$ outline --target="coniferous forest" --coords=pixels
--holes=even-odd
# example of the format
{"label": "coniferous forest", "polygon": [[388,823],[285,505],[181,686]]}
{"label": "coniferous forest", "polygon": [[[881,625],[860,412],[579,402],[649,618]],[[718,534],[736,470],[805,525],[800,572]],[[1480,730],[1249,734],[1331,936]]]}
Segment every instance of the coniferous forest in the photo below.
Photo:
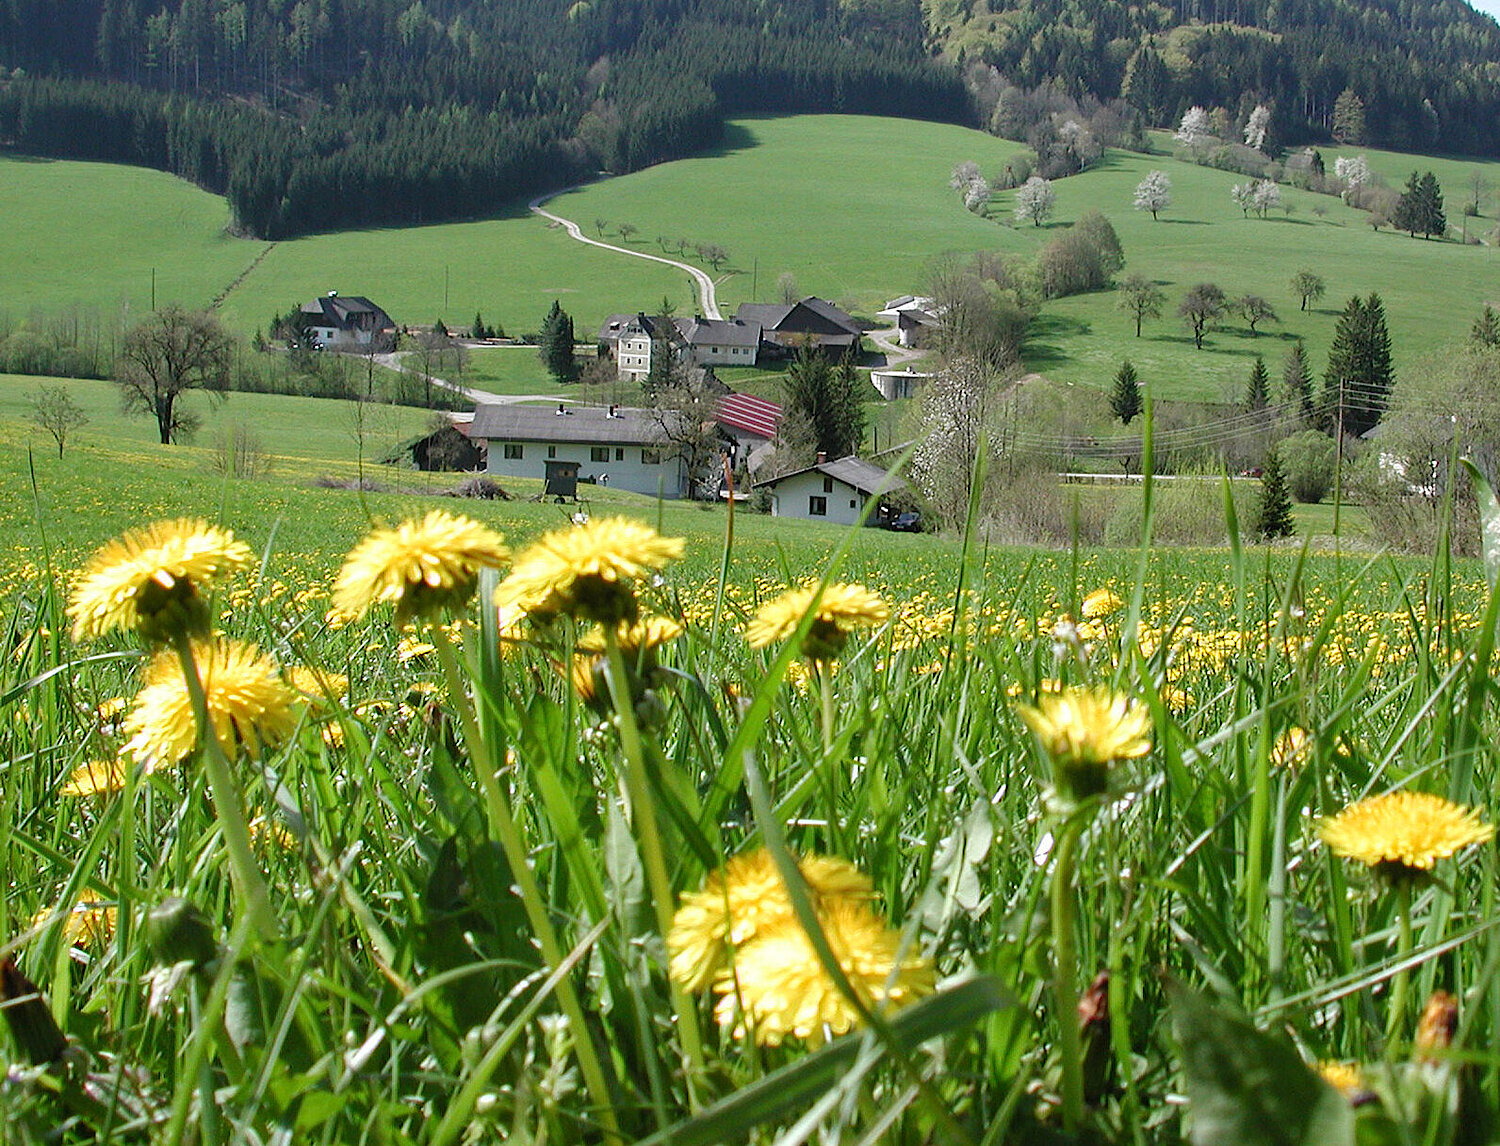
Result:
{"label": "coniferous forest", "polygon": [[1271,106],[1277,142],[1318,141],[1335,131],[1340,97],[1360,103],[1359,143],[1418,151],[1500,153],[1500,27],[1457,0],[1179,0],[1146,6],[1098,0],[884,0],[355,0],[0,0],[0,144],[32,154],[136,163],[169,170],[228,197],[238,229],[267,238],[358,226],[419,223],[483,214],[523,196],[605,171],[626,172],[715,144],[727,115],[748,112],[853,112],[976,123],[981,113],[969,95],[978,68],[1020,88],[1059,87],[1072,96],[1126,100],[1147,123],[1169,124],[1189,106]]}

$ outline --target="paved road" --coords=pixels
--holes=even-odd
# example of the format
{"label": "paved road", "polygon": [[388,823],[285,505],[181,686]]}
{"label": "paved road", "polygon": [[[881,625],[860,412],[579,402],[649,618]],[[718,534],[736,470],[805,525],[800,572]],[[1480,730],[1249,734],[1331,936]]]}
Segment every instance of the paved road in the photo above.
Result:
{"label": "paved road", "polygon": [[572,188],[566,188],[561,191],[550,192],[531,201],[529,205],[531,211],[564,227],[572,238],[585,244],[622,254],[667,265],[685,271],[696,282],[700,299],[700,306],[703,316],[712,319],[722,319],[717,302],[714,282],[706,272],[687,263],[597,240],[584,235],[577,223],[545,210],[542,205],[552,198]]}

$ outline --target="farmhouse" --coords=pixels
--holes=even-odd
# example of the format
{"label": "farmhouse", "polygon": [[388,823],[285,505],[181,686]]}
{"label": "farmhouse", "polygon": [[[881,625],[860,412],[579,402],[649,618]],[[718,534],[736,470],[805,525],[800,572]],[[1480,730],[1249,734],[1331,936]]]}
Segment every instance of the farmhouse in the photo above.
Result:
{"label": "farmhouse", "polygon": [[708,319],[696,315],[691,321],[676,320],[691,362],[701,366],[724,365],[755,365],[763,332],[758,323],[735,320]]}
{"label": "farmhouse", "polygon": [[[831,462],[819,455],[819,461],[811,467],[760,483],[756,486],[771,491],[771,515],[826,521],[837,524],[849,525],[857,522],[870,498],[878,498],[905,491],[908,487],[904,480],[874,464],[851,455]],[[883,524],[888,514],[883,505],[867,519],[869,524]]]}
{"label": "farmhouse", "polygon": [[595,482],[648,495],[677,500],[688,495],[688,473],[683,461],[669,444],[664,444],[661,419],[673,414],[635,408],[544,406],[482,404],[477,407],[468,437],[488,445],[487,471],[490,475],[544,479],[563,462],[574,465],[579,482]]}
{"label": "farmhouse", "polygon": [[731,442],[731,454],[735,469],[743,461],[745,469],[753,476],[766,456],[771,452],[771,443],[777,433],[783,413],[782,407],[777,403],[740,393],[731,393],[720,397],[716,407],[716,419],[721,437]]}
{"label": "farmhouse", "polygon": [[[754,365],[760,348],[761,329],[758,324],[732,320],[707,319],[701,316],[675,319],[665,336],[678,360],[701,366],[728,365]],[[638,313],[634,315],[611,315],[601,327],[596,340],[603,349],[615,356],[619,378],[638,382],[644,380],[650,373],[653,355],[661,337],[656,330],[660,318]]]}
{"label": "farmhouse", "polygon": [[806,346],[833,356],[841,355],[852,348],[858,353],[862,331],[852,317],[831,303],[816,297],[809,297],[794,304],[741,304],[736,313],[736,321],[762,327],[762,347],[773,354],[786,355]]}
{"label": "farmhouse", "polygon": [[360,296],[341,296],[334,290],[306,304],[300,308],[304,330],[313,345],[329,349],[362,351],[374,349],[385,350],[394,346],[396,330],[390,316],[368,299]]}

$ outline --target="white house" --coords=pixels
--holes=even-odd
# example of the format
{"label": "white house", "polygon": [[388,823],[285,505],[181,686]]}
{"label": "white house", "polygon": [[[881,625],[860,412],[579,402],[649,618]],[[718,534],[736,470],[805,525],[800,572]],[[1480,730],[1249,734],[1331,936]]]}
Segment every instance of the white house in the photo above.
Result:
{"label": "white house", "polygon": [[[691,318],[674,318],[668,336],[678,360],[701,366],[730,365],[755,366],[763,331],[758,323],[735,320],[708,319],[695,315]],[[616,357],[618,377],[637,382],[644,380],[650,372],[657,341],[656,330],[658,319],[643,313],[632,315],[611,315],[599,330],[598,342]]]}
{"label": "white house", "polygon": [[736,319],[731,320],[711,319],[696,316],[690,320],[677,320],[679,330],[686,345],[690,361],[699,366],[712,365],[750,366],[755,364],[762,336],[760,324]]}
{"label": "white house", "polygon": [[368,299],[360,296],[341,296],[334,290],[306,304],[300,308],[304,331],[313,344],[324,348],[355,351],[385,348],[394,344],[396,330],[390,316]]}
{"label": "white house", "polygon": [[[900,477],[853,455],[830,462],[821,458],[813,467],[762,482],[756,486],[770,491],[772,516],[818,520],[845,525],[856,524],[870,498],[879,498],[907,490],[907,484]],[[867,519],[869,524],[881,524],[885,516],[878,507]]]}
{"label": "white house", "polygon": [[544,479],[562,463],[572,463],[579,481],[606,485],[675,500],[688,495],[688,472],[682,460],[671,446],[663,444],[662,428],[657,411],[623,407],[539,406],[480,404],[468,433],[471,440],[488,442],[487,472],[492,475]]}

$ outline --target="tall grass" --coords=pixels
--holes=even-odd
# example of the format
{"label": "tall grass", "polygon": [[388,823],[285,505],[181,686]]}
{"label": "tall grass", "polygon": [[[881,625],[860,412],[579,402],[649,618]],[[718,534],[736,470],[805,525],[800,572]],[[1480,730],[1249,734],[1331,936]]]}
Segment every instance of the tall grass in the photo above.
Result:
{"label": "tall grass", "polygon": [[[1209,1141],[1219,1125],[1200,1061],[1207,1045],[1248,1057],[1236,1102],[1327,1092],[1297,1061],[1360,1061],[1402,1141],[1450,1142],[1500,1107],[1494,846],[1445,860],[1407,902],[1318,842],[1314,822],[1363,796],[1405,786],[1492,806],[1498,778],[1490,693],[1497,599],[1468,565],[1276,556],[1240,546],[1231,512],[1229,552],[1050,559],[989,551],[971,534],[939,582],[901,590],[899,570],[885,570],[892,620],[849,644],[822,684],[789,644],[750,651],[738,628],[776,578],[745,582],[732,534],[682,567],[642,592],[644,606],[686,622],[641,690],[617,686],[641,668],[610,652],[611,710],[581,701],[563,674],[577,634],[570,628],[510,640],[483,605],[442,633],[396,633],[385,618],[332,628],[324,595],[275,592],[257,576],[220,594],[219,625],[292,665],[348,677],[348,694],[303,704],[295,733],[272,751],[232,761],[276,921],[274,938],[235,924],[236,885],[203,766],[131,771],[123,790],[89,799],[60,794],[77,767],[121,753],[113,701],[137,690],[139,652],[126,641],[74,647],[63,610],[68,573],[42,575],[7,601],[0,679],[0,852],[11,887],[0,907],[5,946],[69,1042],[65,1056],[14,1022],[0,1106],[10,1140],[390,1142],[1006,1142],[1061,1140],[1064,1069],[1082,1080],[1079,1135],[1117,1142]],[[760,846],[779,861],[804,926],[817,919],[789,857],[817,853],[846,857],[871,877],[882,914],[938,972],[938,994],[904,1012],[866,1008],[866,1025],[825,1045],[754,1046],[666,979],[664,937],[676,900],[731,857]],[[1152,752],[1117,769],[1117,787],[1076,834],[1072,986],[1092,1009],[1089,1024],[1055,1003],[1051,919],[1070,899],[1048,894],[1064,826],[1042,797],[1048,763],[1014,712],[1055,682],[1118,688],[1152,713]],[[1439,986],[1457,997],[1457,1035],[1416,1083],[1405,1071],[1419,1005]],[[87,895],[118,908],[113,929],[78,930]],[[823,564],[786,568],[790,580],[841,578],[838,550]],[[1088,619],[1080,603],[1107,586],[1126,604]],[[8,976],[6,1017],[37,1016]],[[1392,983],[1410,980],[1410,1013],[1392,1008]],[[1293,727],[1307,732],[1295,759],[1280,747]],[[1263,1141],[1316,1141],[1284,1126]]]}

